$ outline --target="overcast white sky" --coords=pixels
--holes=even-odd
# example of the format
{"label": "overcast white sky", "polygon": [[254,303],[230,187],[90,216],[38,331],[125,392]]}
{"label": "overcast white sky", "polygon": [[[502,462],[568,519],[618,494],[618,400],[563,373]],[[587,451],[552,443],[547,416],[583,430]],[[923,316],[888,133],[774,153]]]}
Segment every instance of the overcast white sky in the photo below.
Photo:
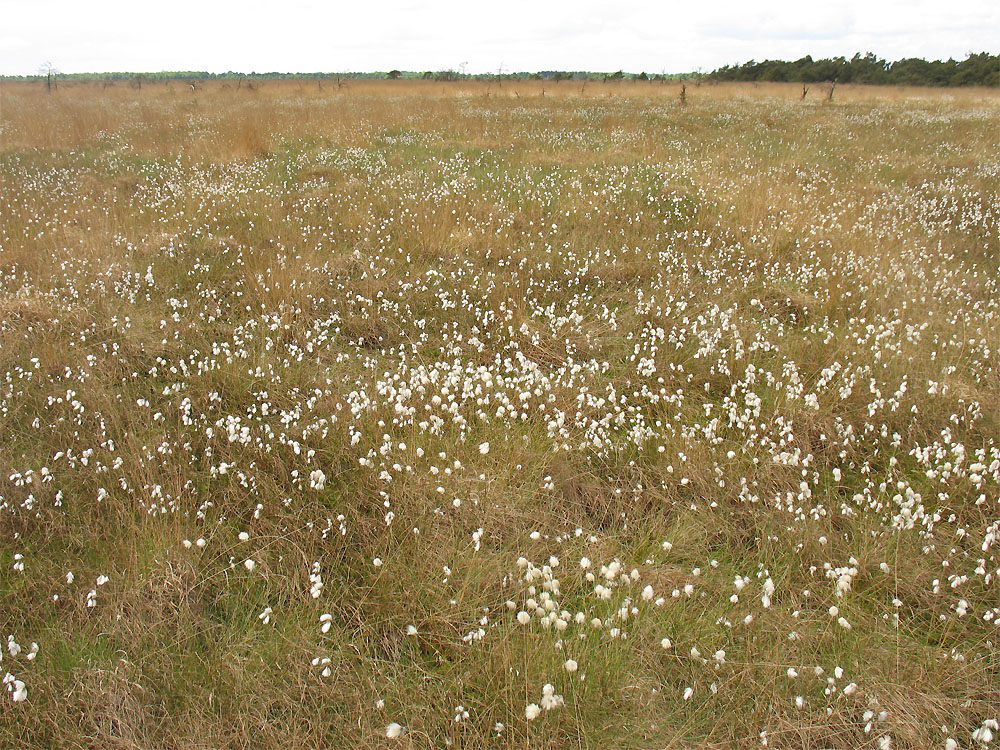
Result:
{"label": "overcast white sky", "polygon": [[635,0],[515,0],[493,3],[453,0],[366,0],[349,2],[313,0],[219,2],[212,0],[173,0],[169,3],[138,0],[0,0],[0,74],[31,74],[46,60],[65,72],[183,70],[285,72],[458,69],[465,63],[467,72],[561,70],[686,72],[756,59],[794,59],[808,54],[821,57],[872,51],[883,57],[963,58],[969,51],[997,52],[1000,47],[1000,0],[833,0],[818,3],[795,0],[710,0],[642,2]]}

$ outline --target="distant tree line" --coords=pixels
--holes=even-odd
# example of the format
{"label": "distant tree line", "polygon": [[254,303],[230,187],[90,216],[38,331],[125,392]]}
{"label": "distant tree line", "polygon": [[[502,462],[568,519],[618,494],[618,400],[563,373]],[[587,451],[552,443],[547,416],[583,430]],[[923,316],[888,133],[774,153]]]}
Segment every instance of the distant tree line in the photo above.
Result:
{"label": "distant tree line", "polygon": [[1000,56],[983,52],[969,55],[965,60],[929,61],[919,58],[909,58],[889,62],[870,53],[863,56],[859,53],[848,59],[841,57],[817,59],[807,56],[795,61],[767,60],[759,63],[753,60],[737,66],[725,66],[707,75],[710,80],[725,81],[832,82],[891,85],[956,86],[1000,86]]}
{"label": "distant tree line", "polygon": [[375,79],[418,79],[440,81],[481,80],[498,81],[540,80],[559,81],[581,80],[614,82],[623,80],[662,81],[692,78],[698,78],[701,74],[689,73],[669,74],[625,73],[621,71],[610,73],[587,71],[559,71],[484,73],[462,73],[453,69],[433,71],[406,71],[394,69],[386,72],[316,72],[294,73],[272,72],[252,72],[248,73],[233,71],[222,72],[192,71],[63,73],[59,72],[42,72],[32,75],[0,75],[0,80],[51,80],[55,75],[60,80],[122,82],[184,80],[188,81],[209,80],[234,80],[335,79],[352,80]]}
{"label": "distant tree line", "polygon": [[338,83],[351,79],[420,79],[440,81],[476,80],[546,80],[556,82],[570,80],[616,82],[625,80],[659,82],[674,80],[715,81],[765,81],[815,83],[822,82],[943,86],[1000,86],[1000,56],[983,52],[969,55],[965,60],[929,61],[918,58],[908,58],[889,63],[870,52],[863,56],[859,53],[849,59],[842,57],[814,59],[810,55],[794,61],[769,60],[758,62],[752,60],[738,66],[724,66],[710,73],[636,74],[623,72],[555,71],[465,74],[452,69],[435,71],[341,72],[286,73],[278,72],[234,72],[215,73],[203,71],[119,72],[62,74],[47,62],[36,75],[18,76],[0,76],[0,80],[42,80],[51,88],[56,78],[72,80],[125,81],[141,86],[142,81],[181,79],[191,81],[203,79],[238,80],[269,79],[336,79]]}
{"label": "distant tree line", "polygon": [[[252,72],[248,73],[233,71],[218,73],[203,71],[178,71],[134,72],[117,71],[119,72],[58,73],[59,80],[87,80],[128,82],[140,78],[150,81],[163,80],[199,80],[282,79],[374,79],[385,78],[386,74],[382,72],[320,72],[298,73],[270,72]],[[44,72],[33,75],[1,75],[0,80],[45,80],[46,76]]]}

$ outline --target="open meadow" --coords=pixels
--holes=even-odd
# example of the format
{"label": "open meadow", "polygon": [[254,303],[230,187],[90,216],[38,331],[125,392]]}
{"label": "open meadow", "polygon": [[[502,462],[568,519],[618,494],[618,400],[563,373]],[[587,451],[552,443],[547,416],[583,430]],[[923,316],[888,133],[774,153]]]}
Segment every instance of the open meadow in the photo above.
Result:
{"label": "open meadow", "polygon": [[996,91],[835,87],[770,84],[703,85],[667,83],[268,80],[122,83],[0,84],[0,747],[89,748],[967,748],[1000,747],[1000,94]]}

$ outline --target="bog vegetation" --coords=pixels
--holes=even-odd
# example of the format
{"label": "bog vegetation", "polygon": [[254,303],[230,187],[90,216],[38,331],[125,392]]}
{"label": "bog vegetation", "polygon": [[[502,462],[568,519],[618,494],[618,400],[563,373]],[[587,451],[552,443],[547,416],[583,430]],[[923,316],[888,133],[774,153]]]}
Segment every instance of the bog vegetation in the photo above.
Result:
{"label": "bog vegetation", "polygon": [[1000,273],[1000,99],[995,92],[837,88],[834,98],[793,85],[695,87],[585,84],[390,81],[328,86],[271,80],[247,89],[215,82],[129,86],[3,84],[0,165],[0,575],[0,745],[11,747],[983,748],[996,746],[1000,713]]}

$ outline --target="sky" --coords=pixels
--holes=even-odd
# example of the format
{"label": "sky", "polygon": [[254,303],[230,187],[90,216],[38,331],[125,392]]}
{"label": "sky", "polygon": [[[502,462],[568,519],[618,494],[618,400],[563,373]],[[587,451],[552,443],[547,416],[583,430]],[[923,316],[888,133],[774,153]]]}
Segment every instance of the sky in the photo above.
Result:
{"label": "sky", "polygon": [[888,60],[910,57],[963,59],[969,52],[1000,52],[1000,0],[831,0],[821,3],[786,0],[698,0],[681,3],[673,0],[509,0],[485,4],[470,0],[387,0],[350,2],[306,0],[220,2],[213,0],[0,0],[0,75],[34,74],[46,61],[62,72],[151,71],[171,70],[316,72],[454,69],[472,73],[505,71],[578,70],[665,73],[704,71],[751,60],[844,56],[871,51]]}

